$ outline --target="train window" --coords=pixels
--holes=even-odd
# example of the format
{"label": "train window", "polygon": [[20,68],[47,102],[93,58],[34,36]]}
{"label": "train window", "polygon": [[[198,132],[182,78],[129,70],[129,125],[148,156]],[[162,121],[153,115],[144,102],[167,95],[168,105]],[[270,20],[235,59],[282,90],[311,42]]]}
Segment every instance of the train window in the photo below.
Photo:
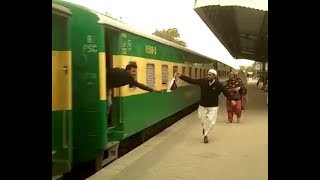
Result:
{"label": "train window", "polygon": [[200,74],[199,75],[201,79],[202,77],[202,69],[200,69]]}
{"label": "train window", "polygon": [[177,71],[178,73],[178,66],[173,66],[173,76]]}
{"label": "train window", "polygon": [[190,67],[189,70],[189,77],[192,78],[192,67]]}
{"label": "train window", "polygon": [[182,67],[182,75],[185,75],[185,72],[186,68],[184,67]]}
{"label": "train window", "polygon": [[168,80],[168,66],[166,65],[162,65],[162,83],[163,85],[167,84]]}
{"label": "train window", "polygon": [[[137,80],[137,76],[138,70],[137,68],[136,74],[133,76],[135,80]],[[129,88],[135,89],[136,87],[130,84],[129,83]],[[130,61],[129,64],[136,64],[136,62]]]}
{"label": "train window", "polygon": [[198,70],[199,69],[195,68],[195,79],[199,78],[198,77]]}
{"label": "train window", "polygon": [[155,68],[154,64],[147,64],[146,69],[146,85],[152,88],[154,87],[155,83]]}
{"label": "train window", "polygon": [[206,77],[206,69],[203,69],[203,77]]}

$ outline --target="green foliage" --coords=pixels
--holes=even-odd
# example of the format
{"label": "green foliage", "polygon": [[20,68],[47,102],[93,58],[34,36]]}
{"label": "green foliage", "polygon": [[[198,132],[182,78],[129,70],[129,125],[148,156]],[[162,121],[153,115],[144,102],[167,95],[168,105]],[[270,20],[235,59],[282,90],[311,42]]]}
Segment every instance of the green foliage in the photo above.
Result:
{"label": "green foliage", "polygon": [[249,66],[244,70],[247,72],[255,72],[254,67],[255,66]]}
{"label": "green foliage", "polygon": [[180,45],[186,47],[187,45],[184,41],[179,39],[180,37],[180,35],[177,28],[168,28],[170,29],[156,30],[153,34],[155,35],[162,38],[172,42]]}

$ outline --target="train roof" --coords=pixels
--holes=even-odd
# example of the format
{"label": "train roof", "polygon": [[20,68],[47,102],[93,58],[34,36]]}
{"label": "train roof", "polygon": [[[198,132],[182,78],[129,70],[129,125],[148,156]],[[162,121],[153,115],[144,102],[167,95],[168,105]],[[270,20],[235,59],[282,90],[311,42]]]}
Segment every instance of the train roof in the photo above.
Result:
{"label": "train roof", "polygon": [[69,15],[69,16],[72,15],[71,11],[67,8],[63,6],[53,3],[52,4],[52,10],[57,11],[64,14]]}
{"label": "train roof", "polygon": [[211,60],[218,61],[214,59],[201,54],[184,47],[167,40],[152,34],[146,33],[130,26],[117,21],[104,15],[94,11],[91,12],[95,13],[100,18],[99,23],[102,24],[114,27],[115,28],[135,34],[149,39],[160,43],[166,45],[176,48],[189,53],[194,54]]}
{"label": "train roof", "polygon": [[[98,23],[105,25],[111,26],[120,30],[121,30],[138,35],[149,39],[160,43],[165,45],[173,47],[189,53],[194,54],[212,61],[216,61],[225,65],[230,66],[222,62],[204,55],[172,42],[154,35],[141,31],[126,24],[120,22],[104,15],[98,12],[83,6],[69,2],[65,1],[62,2],[64,2],[70,4],[68,5],[76,6],[86,11],[89,11],[95,14],[99,17],[99,19]],[[54,4],[55,3],[52,3],[52,8]]]}

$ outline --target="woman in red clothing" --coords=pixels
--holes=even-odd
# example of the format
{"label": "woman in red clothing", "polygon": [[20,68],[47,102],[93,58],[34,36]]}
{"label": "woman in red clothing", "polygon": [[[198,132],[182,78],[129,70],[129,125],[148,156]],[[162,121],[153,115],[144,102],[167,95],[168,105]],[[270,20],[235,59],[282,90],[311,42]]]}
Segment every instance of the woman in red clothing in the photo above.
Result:
{"label": "woman in red clothing", "polygon": [[236,102],[233,106],[229,99],[226,103],[228,114],[228,122],[231,123],[233,122],[233,114],[236,114],[237,118],[237,123],[240,123],[242,108],[242,95],[243,97],[246,93],[246,89],[243,83],[240,78],[237,78],[234,72],[230,72],[229,80],[226,81],[226,87],[229,91],[231,95]]}

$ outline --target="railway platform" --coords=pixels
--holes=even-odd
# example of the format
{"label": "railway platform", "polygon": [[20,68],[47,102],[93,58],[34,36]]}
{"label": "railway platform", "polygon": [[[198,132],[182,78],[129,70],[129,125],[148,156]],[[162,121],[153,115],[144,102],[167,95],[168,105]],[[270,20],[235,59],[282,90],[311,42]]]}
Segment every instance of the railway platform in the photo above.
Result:
{"label": "railway platform", "polygon": [[243,117],[240,124],[234,123],[227,123],[227,114],[225,106],[225,98],[221,93],[220,100],[220,104],[217,123],[212,129],[209,135],[209,144],[203,143],[202,129],[201,124],[197,117],[197,111],[192,113],[138,147],[101,170],[87,179],[90,180],[176,180],[180,179],[187,180],[203,179],[212,180],[268,180],[268,116],[267,93],[257,88],[254,81],[248,81],[248,108],[243,113]]}

